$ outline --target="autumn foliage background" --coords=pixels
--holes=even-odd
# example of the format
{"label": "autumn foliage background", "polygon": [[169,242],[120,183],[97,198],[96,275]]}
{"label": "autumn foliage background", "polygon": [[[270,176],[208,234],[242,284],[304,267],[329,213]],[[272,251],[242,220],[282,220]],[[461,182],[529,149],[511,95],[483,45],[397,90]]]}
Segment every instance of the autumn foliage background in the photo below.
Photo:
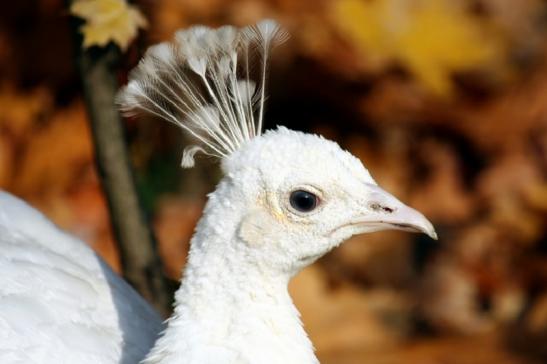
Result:
{"label": "autumn foliage background", "polygon": [[[135,17],[131,20],[149,26],[129,45],[118,70],[121,84],[148,44],[169,39],[176,29],[199,23],[214,26],[225,24],[246,25],[266,16],[276,18],[293,34],[290,42],[276,51],[271,75],[267,127],[282,124],[294,129],[317,132],[335,140],[363,160],[379,184],[430,218],[438,228],[439,242],[408,233],[388,232],[356,237],[300,274],[290,288],[323,363],[474,363],[546,363],[547,359],[547,3],[540,0],[299,0],[136,0],[145,18]],[[0,186],[30,202],[65,229],[85,240],[117,270],[121,266],[112,235],[107,208],[95,167],[93,147],[74,60],[75,46],[67,3],[61,0],[3,2],[0,13]],[[189,240],[208,193],[220,176],[216,164],[201,159],[195,169],[184,171],[178,167],[185,137],[162,121],[126,120],[127,136],[140,192],[160,243],[160,252],[170,277],[179,278]],[[127,32],[121,23],[112,23],[110,31]]]}

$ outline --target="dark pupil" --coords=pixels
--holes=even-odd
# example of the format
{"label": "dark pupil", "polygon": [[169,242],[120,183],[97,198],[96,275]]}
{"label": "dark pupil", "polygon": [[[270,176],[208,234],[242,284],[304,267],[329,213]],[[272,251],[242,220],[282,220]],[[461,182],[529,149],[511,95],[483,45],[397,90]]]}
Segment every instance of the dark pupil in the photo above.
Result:
{"label": "dark pupil", "polygon": [[293,208],[299,211],[303,212],[307,212],[311,211],[316,207],[317,203],[317,197],[313,194],[309,192],[301,190],[298,190],[291,193],[290,198],[290,203]]}

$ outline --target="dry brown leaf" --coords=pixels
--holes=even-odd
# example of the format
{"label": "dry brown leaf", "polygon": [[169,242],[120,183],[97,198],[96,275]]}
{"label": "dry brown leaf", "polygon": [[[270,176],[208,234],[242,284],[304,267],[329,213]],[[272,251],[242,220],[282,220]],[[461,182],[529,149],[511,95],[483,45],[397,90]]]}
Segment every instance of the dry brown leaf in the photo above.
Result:
{"label": "dry brown leaf", "polygon": [[78,102],[66,109],[54,114],[48,124],[40,130],[33,130],[20,158],[18,170],[13,182],[13,190],[23,196],[39,195],[46,190],[66,191],[74,182],[74,178],[81,172],[83,167],[88,166],[92,163],[93,152],[90,133],[83,104]]}
{"label": "dry brown leaf", "polygon": [[173,279],[180,279],[183,265],[186,261],[186,257],[189,247],[189,242],[198,219],[201,215],[203,207],[203,201],[199,199],[195,200],[188,200],[166,195],[159,202],[154,224],[155,230],[159,244],[159,252],[165,267],[166,274]]}
{"label": "dry brown leaf", "polygon": [[[312,339],[320,357],[333,353],[353,351],[365,348],[369,350],[389,349],[401,339],[400,334],[383,323],[379,313],[373,311],[380,307],[380,311],[387,310],[394,312],[406,312],[408,308],[400,297],[391,291],[383,291],[365,292],[356,286],[346,285],[339,287],[335,290],[330,290],[326,282],[325,272],[317,265],[312,265],[297,275],[290,283],[290,291],[296,305],[302,314],[302,318],[307,331]],[[373,303],[379,303],[375,308]]]}
{"label": "dry brown leaf", "polygon": [[42,87],[38,87],[30,91],[24,92],[17,90],[12,84],[4,84],[0,86],[0,110],[3,110],[0,114],[0,127],[11,134],[17,139],[25,139],[33,134],[29,130],[38,123],[41,115],[51,112],[53,107],[53,99],[49,89]]}
{"label": "dry brown leaf", "polygon": [[[435,221],[441,223],[453,224],[464,221],[471,217],[475,207],[471,191],[465,189],[462,179],[462,167],[459,162],[455,151],[449,146],[439,141],[431,140],[426,140],[421,143],[420,148],[421,156],[431,170],[429,178],[418,185],[411,197],[410,204]],[[432,196],[434,196],[434,203],[432,203]]]}
{"label": "dry brown leaf", "polygon": [[15,149],[11,140],[8,136],[0,135],[0,188],[7,188],[11,180],[12,176],[14,172],[15,161],[14,159]]}
{"label": "dry brown leaf", "polygon": [[491,328],[492,323],[487,316],[481,314],[477,298],[479,289],[471,274],[456,260],[448,256],[442,256],[426,270],[421,286],[420,312],[432,326],[443,332],[450,332],[470,334],[484,331]]}

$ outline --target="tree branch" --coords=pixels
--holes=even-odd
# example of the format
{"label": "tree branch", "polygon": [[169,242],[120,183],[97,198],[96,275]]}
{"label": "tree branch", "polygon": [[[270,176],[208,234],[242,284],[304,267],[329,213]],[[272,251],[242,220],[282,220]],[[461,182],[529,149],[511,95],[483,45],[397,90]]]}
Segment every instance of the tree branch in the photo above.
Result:
{"label": "tree branch", "polygon": [[124,136],[124,128],[114,100],[118,87],[116,76],[116,70],[120,57],[119,49],[113,43],[104,48],[93,47],[87,50],[82,49],[79,42],[78,66],[83,87],[86,105],[91,124],[95,148],[96,160],[104,191],[107,197],[113,228],[120,252],[124,276],[130,284],[164,315],[170,312],[171,300],[170,284],[164,274],[161,260],[157,254],[156,243],[151,229],[145,217],[138,197]]}

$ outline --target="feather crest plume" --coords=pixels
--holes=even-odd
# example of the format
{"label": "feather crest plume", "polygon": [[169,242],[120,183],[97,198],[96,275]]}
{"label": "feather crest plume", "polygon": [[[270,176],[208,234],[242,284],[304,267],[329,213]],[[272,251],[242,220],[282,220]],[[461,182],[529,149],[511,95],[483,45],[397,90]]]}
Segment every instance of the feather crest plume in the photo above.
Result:
{"label": "feather crest plume", "polygon": [[273,20],[264,20],[255,25],[241,28],[226,26],[216,29],[198,26],[176,32],[173,42],[159,43],[149,48],[137,67],[130,73],[129,82],[118,94],[117,101],[123,113],[128,116],[144,113],[159,117],[180,127],[196,140],[196,144],[186,147],[181,163],[183,167],[193,167],[195,154],[199,152],[222,159],[236,150],[245,142],[260,134],[262,130],[264,110],[267,67],[270,49],[288,38],[288,34]]}

